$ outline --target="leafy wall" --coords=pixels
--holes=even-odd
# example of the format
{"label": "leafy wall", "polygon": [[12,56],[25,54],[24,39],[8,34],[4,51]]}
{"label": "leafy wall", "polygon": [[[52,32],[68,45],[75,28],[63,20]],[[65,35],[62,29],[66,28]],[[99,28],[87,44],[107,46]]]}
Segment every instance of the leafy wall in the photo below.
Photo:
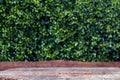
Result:
{"label": "leafy wall", "polygon": [[91,61],[115,61],[119,59],[120,47],[120,1],[118,0],[0,0],[0,61],[29,61],[50,60],[55,60],[59,59],[68,60]]}

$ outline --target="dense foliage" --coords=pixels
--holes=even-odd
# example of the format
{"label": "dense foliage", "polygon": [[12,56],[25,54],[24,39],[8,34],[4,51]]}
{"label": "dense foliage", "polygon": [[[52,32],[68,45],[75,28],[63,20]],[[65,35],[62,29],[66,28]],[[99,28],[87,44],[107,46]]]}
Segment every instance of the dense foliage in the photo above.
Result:
{"label": "dense foliage", "polygon": [[120,0],[0,0],[0,61],[29,61],[50,60],[55,60],[59,59],[68,60],[91,61],[115,61],[119,59],[120,47]]}

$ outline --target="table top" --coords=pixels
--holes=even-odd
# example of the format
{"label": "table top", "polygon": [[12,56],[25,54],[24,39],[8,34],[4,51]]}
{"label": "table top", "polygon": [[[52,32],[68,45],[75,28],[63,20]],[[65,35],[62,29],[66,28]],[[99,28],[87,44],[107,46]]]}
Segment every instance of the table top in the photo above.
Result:
{"label": "table top", "polygon": [[0,77],[2,78],[6,78],[6,79],[5,80],[8,78],[9,78],[8,80],[115,80],[120,80],[120,68],[114,67],[56,67],[52,68],[51,66],[51,68],[39,67],[34,67],[30,68],[17,68],[9,69],[2,71],[0,71]]}

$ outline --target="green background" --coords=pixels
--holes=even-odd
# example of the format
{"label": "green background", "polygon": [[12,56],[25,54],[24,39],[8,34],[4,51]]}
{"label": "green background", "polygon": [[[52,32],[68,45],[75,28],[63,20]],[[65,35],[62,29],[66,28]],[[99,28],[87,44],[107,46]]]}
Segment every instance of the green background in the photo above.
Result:
{"label": "green background", "polygon": [[88,61],[118,61],[120,58],[120,0],[0,0],[0,61],[34,61],[55,60],[61,59],[63,60],[67,60]]}

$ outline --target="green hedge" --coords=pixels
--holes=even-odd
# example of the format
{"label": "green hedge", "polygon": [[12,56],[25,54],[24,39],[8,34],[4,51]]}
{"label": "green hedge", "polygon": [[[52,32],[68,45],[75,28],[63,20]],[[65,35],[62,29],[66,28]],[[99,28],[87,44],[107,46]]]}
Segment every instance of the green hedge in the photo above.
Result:
{"label": "green hedge", "polygon": [[119,52],[120,54],[120,0],[0,0],[0,61],[30,61],[51,60],[55,60],[59,59],[66,60],[90,61],[115,61],[119,59],[120,57]]}

